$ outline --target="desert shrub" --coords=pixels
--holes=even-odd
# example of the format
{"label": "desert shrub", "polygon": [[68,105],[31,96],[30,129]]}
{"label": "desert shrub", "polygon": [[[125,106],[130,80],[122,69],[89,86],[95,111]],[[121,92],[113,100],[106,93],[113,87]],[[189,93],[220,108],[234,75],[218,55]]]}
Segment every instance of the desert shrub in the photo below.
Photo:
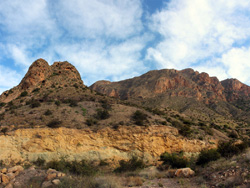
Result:
{"label": "desert shrub", "polygon": [[4,120],[5,113],[1,113],[0,116],[0,120]]}
{"label": "desert shrub", "polygon": [[61,102],[58,100],[56,100],[55,103],[55,105],[60,106]]}
{"label": "desert shrub", "polygon": [[2,128],[1,131],[5,136],[8,130],[8,128],[6,127],[4,128]]}
{"label": "desert shrub", "polygon": [[46,125],[51,128],[56,128],[61,127],[59,126],[63,123],[57,119],[55,119],[51,121]]}
{"label": "desert shrub", "polygon": [[135,156],[132,156],[130,160],[126,161],[124,160],[120,160],[119,163],[119,167],[118,167],[113,171],[119,173],[123,172],[134,171],[145,168],[146,165],[145,164],[143,160],[144,159],[141,159]]}
{"label": "desert shrub", "polygon": [[136,110],[132,116],[132,120],[133,119],[136,125],[143,126],[147,120],[147,116],[148,118],[147,114],[144,113],[144,112],[137,110],[137,112]]}
{"label": "desert shrub", "polygon": [[95,114],[95,118],[101,120],[108,119],[110,116],[109,112],[107,111],[109,110],[103,109],[97,109],[96,111],[98,112]]}
{"label": "desert shrub", "polygon": [[35,165],[40,167],[45,165],[45,160],[44,159],[39,157],[38,159],[37,157],[37,160],[33,162]]}
{"label": "desert shrub", "polygon": [[163,161],[164,166],[165,165],[169,165],[173,168],[181,168],[186,167],[190,164],[189,163],[188,159],[183,156],[183,152],[177,153],[171,153],[171,154],[167,152],[166,152],[160,155],[160,161]]}
{"label": "desert shrub", "polygon": [[29,92],[25,91],[21,93],[20,96],[20,97],[24,97],[28,95],[28,93]]}
{"label": "desert shrub", "polygon": [[0,103],[0,108],[5,106],[7,104],[3,102]]}
{"label": "desert shrub", "polygon": [[108,102],[107,100],[103,100],[99,102],[103,103],[101,104],[102,108],[104,108],[106,110],[111,110],[111,106]]}
{"label": "desert shrub", "polygon": [[90,176],[95,175],[98,171],[98,169],[94,166],[87,162],[83,160],[81,161],[67,161],[63,158],[62,157],[59,161],[57,160],[52,161],[48,162],[46,166],[47,168],[51,168],[55,169],[59,171],[66,172],[66,173],[69,172],[77,175]]}
{"label": "desert shrub", "polygon": [[44,177],[40,176],[35,176],[37,177],[31,177],[26,184],[25,187],[36,188],[40,188],[44,180]]}
{"label": "desert shrub", "polygon": [[233,157],[231,156],[239,154],[245,151],[249,145],[248,144],[246,141],[242,142],[243,143],[236,144],[232,141],[228,141],[230,142],[220,142],[218,146],[218,152],[222,155],[220,156],[227,157]]}
{"label": "desert shrub", "polygon": [[40,88],[37,88],[32,91],[34,93],[41,91],[40,90]]}
{"label": "desert shrub", "polygon": [[93,125],[97,124],[97,120],[91,117],[86,120],[86,124],[89,126],[93,126]]}
{"label": "desert shrub", "polygon": [[45,115],[47,116],[52,115],[52,111],[48,109],[47,109],[44,114]]}
{"label": "desert shrub", "polygon": [[221,156],[219,152],[218,153],[217,149],[209,149],[207,150],[202,150],[199,155],[198,159],[196,163],[198,165],[202,165],[206,164],[211,161],[214,161],[220,158]]}
{"label": "desert shrub", "polygon": [[179,128],[179,133],[183,136],[187,137],[191,135],[192,131],[190,125],[185,125],[187,124],[183,125]]}
{"label": "desert shrub", "polygon": [[84,108],[81,108],[82,112],[82,115],[85,116],[87,112],[88,111]]}
{"label": "desert shrub", "polygon": [[[41,105],[39,101],[35,100],[31,100],[30,103],[30,107],[33,108],[40,107]],[[26,104],[27,104],[27,103],[26,102]]]}

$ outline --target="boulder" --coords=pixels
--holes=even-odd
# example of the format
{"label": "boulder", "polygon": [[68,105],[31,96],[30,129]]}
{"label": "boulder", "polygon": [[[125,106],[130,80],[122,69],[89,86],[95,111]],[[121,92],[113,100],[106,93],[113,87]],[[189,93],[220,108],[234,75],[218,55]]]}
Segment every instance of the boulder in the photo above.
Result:
{"label": "boulder", "polygon": [[22,166],[18,165],[19,166],[15,166],[13,167],[8,169],[8,173],[14,173],[23,171],[24,169]]}
{"label": "boulder", "polygon": [[7,168],[3,168],[1,171],[1,173],[7,173]]}
{"label": "boulder", "polygon": [[54,179],[53,181],[52,179],[52,183],[55,185],[58,185],[62,182],[58,179]]}
{"label": "boulder", "polygon": [[190,177],[194,176],[195,173],[192,169],[188,168],[183,168],[181,169],[177,169],[175,173],[175,176],[178,177]]}
{"label": "boulder", "polygon": [[7,175],[3,174],[2,173],[1,179],[3,184],[5,184],[5,185],[9,183],[10,181],[9,177]]}
{"label": "boulder", "polygon": [[57,177],[57,173],[50,173],[50,175],[49,173],[45,179],[47,180],[51,180],[56,178]]}

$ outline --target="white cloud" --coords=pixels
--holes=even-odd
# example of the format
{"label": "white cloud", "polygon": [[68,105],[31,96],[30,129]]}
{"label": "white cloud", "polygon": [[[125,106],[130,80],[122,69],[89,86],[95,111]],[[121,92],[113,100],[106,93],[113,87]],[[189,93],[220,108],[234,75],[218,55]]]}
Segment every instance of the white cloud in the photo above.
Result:
{"label": "white cloud", "polygon": [[14,70],[8,68],[8,67],[0,65],[0,94],[4,91],[11,88],[15,86],[19,83],[21,79],[21,75]]}
{"label": "white cloud", "polygon": [[71,34],[79,36],[92,37],[101,36],[121,38],[124,38],[135,34],[135,32],[140,32],[142,29],[141,17],[142,13],[141,5],[140,1],[136,0],[77,0],[73,0],[69,2],[68,0],[62,0],[57,2],[56,7],[56,15],[64,29],[68,31],[70,35]]}
{"label": "white cloud", "polygon": [[68,61],[74,64],[78,69],[82,75],[86,84],[88,85],[93,83],[95,81],[108,78],[115,81],[139,75],[140,71],[145,71],[146,68],[141,60],[141,50],[145,47],[145,43],[152,37],[146,35],[142,37],[135,37],[120,43],[107,46],[104,41],[97,41],[94,43],[88,44],[78,44],[67,46],[57,46],[56,51],[63,59],[68,58]]}
{"label": "white cloud", "polygon": [[239,44],[244,40],[250,37],[250,21],[249,17],[250,11],[250,2],[246,0],[177,0],[172,0],[163,10],[152,15],[151,24],[151,28],[154,32],[158,32],[164,39],[155,47],[149,48],[147,58],[153,60],[157,61],[160,68],[177,68],[179,69],[193,66],[201,60],[208,58],[213,58],[221,55],[231,49],[233,45]]}
{"label": "white cloud", "polygon": [[250,84],[250,74],[249,76],[250,68],[250,48],[247,48],[243,47],[241,48],[233,48],[222,56],[221,61],[226,67],[228,71],[227,70],[227,74],[231,77],[239,79],[242,82],[246,82],[244,83]]}

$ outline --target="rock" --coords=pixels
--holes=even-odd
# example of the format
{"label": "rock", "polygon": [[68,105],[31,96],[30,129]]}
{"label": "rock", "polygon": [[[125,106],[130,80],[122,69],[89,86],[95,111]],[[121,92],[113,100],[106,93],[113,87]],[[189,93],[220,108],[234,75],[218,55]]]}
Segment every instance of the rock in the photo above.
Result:
{"label": "rock", "polygon": [[6,175],[2,174],[1,179],[3,184],[8,184],[10,181],[9,177]]}
{"label": "rock", "polygon": [[8,176],[10,180],[14,179],[16,177],[14,173],[7,173],[6,175]]}
{"label": "rock", "polygon": [[60,172],[58,172],[57,177],[59,177],[60,178],[65,176],[65,174]]}
{"label": "rock", "polygon": [[54,169],[49,168],[46,173],[49,174],[53,173],[57,173],[58,172]]}
{"label": "rock", "polygon": [[56,178],[57,177],[57,173],[50,173],[50,175],[49,173],[45,179],[47,180],[51,180]]}
{"label": "rock", "polygon": [[188,168],[183,168],[181,169],[177,169],[175,173],[175,176],[180,177],[192,177],[195,173],[192,169]]}
{"label": "rock", "polygon": [[3,174],[7,173],[7,168],[3,168],[1,171],[1,173],[5,173]]}
{"label": "rock", "polygon": [[52,181],[45,181],[44,183],[43,181],[41,188],[45,188],[49,187],[53,185],[51,182]]}
{"label": "rock", "polygon": [[11,183],[10,183],[6,186],[4,187],[6,188],[13,188],[13,184]]}
{"label": "rock", "polygon": [[54,179],[53,181],[52,179],[52,183],[55,185],[58,185],[62,182],[58,179]]}
{"label": "rock", "polygon": [[14,166],[14,167],[8,169],[8,173],[12,173],[21,172],[25,169],[21,166],[19,164],[18,166]]}

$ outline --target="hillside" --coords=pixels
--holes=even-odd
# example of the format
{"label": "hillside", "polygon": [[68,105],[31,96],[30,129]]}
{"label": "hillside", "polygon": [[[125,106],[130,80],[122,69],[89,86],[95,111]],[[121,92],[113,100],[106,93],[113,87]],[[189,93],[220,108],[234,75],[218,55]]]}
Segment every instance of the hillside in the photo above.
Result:
{"label": "hillside", "polygon": [[[166,165],[161,161],[163,154],[172,155],[181,163],[187,161],[195,170],[200,171],[199,165],[195,166],[195,162],[198,158],[199,153],[205,149],[214,149],[222,142],[230,141],[230,148],[234,143],[238,143],[235,154],[246,150],[245,143],[249,139],[248,114],[249,86],[245,85],[234,79],[226,80],[221,82],[216,78],[210,77],[205,73],[199,73],[189,69],[181,71],[169,70],[150,71],[142,76],[118,82],[99,81],[90,87],[85,86],[77,69],[68,62],[56,62],[50,66],[44,59],[39,59],[33,62],[25,76],[18,85],[0,95],[0,167],[17,164],[28,165],[39,164],[43,161],[44,168],[51,168],[52,163],[57,170],[63,170],[73,165],[73,175],[78,169],[75,165],[85,168],[84,163],[78,162],[83,160],[89,162],[94,169],[99,168],[109,173],[118,166],[124,165],[136,156],[146,166],[151,166],[157,173],[153,176],[160,187],[160,182],[156,177],[164,173],[168,174],[163,178],[170,178],[171,171],[178,172],[170,166]],[[164,179],[166,185],[174,184],[178,188],[178,180]],[[1,182],[7,172],[3,169],[0,173]],[[197,186],[197,181],[195,177],[191,184]],[[40,185],[47,181],[42,177]],[[29,182],[25,174],[20,174]],[[70,180],[74,182],[74,177],[69,176]],[[18,181],[21,177],[16,174]],[[11,185],[16,183],[14,178]],[[104,163],[108,167],[101,167]],[[31,172],[32,168],[25,171]],[[77,179],[78,185],[82,184]],[[207,180],[211,185],[214,183]],[[43,169],[43,176],[46,174]],[[131,187],[129,183],[125,184]]]}
{"label": "hillside", "polygon": [[99,81],[93,84],[90,88],[103,94],[125,100],[139,103],[146,107],[153,108],[157,107],[160,109],[167,109],[165,108],[173,109],[199,120],[214,122],[220,125],[228,120],[232,122],[227,124],[244,124],[244,122],[250,122],[249,104],[250,96],[250,87],[235,79],[228,79],[220,82],[216,77],[211,77],[206,73],[200,73],[191,69],[187,69],[179,71],[171,69],[166,69],[162,70],[151,71],[141,76],[126,80],[117,82]]}

